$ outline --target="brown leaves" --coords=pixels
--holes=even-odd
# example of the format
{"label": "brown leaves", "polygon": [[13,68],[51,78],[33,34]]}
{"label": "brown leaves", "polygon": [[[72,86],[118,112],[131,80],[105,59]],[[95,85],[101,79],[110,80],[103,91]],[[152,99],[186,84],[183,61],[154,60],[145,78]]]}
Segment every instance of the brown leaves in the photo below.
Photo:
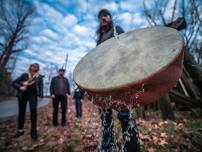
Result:
{"label": "brown leaves", "polygon": [[148,148],[148,151],[146,152],[156,152],[156,149],[152,148]]}
{"label": "brown leaves", "polygon": [[58,139],[58,144],[62,145],[65,141],[64,138],[65,137],[60,137],[59,141]]}
{"label": "brown leaves", "polygon": [[[101,137],[101,128],[100,117],[98,112],[98,108],[89,102],[83,102],[83,115],[82,119],[75,118],[75,108],[73,104],[69,104],[70,112],[67,113],[67,118],[68,124],[64,127],[60,126],[54,127],[52,125],[52,107],[47,107],[43,108],[38,111],[38,126],[37,126],[39,137],[37,141],[32,141],[30,134],[30,114],[27,114],[26,118],[27,118],[25,126],[25,135],[18,138],[19,139],[14,139],[10,138],[15,134],[17,124],[16,119],[18,118],[9,119],[11,120],[5,122],[0,125],[0,147],[2,147],[4,151],[33,151],[37,150],[46,152],[53,151],[60,151],[72,149],[72,151],[76,152],[85,151],[97,151]],[[175,152],[183,151],[183,149],[193,149],[191,142],[190,132],[187,131],[186,124],[190,122],[186,119],[182,119],[177,122],[157,120],[148,120],[138,119],[137,122],[139,129],[139,134],[141,141],[141,146],[146,147],[144,152],[153,152],[162,151],[158,148],[167,149],[172,146],[174,148],[168,151],[177,151]],[[114,112],[113,116],[115,121],[114,122],[115,137],[116,141],[117,147],[120,147],[123,142],[120,122],[117,118],[117,113]],[[59,113],[59,121],[62,113]]]}
{"label": "brown leaves", "polygon": [[[186,136],[185,136],[187,128],[185,126],[188,122],[188,120],[187,119],[183,119],[177,122],[168,121],[156,120],[151,120],[147,121],[140,119],[138,122],[140,129],[139,134],[143,145],[146,144],[160,146],[165,148],[173,144],[175,146],[173,147],[178,147],[177,150],[177,151],[181,151],[180,148],[182,148],[187,147],[184,149],[189,149],[193,148],[191,144],[190,143],[190,137]],[[154,152],[157,150],[151,147],[146,150],[149,152]],[[179,148],[178,145],[181,145]],[[172,148],[171,152],[173,150]]]}

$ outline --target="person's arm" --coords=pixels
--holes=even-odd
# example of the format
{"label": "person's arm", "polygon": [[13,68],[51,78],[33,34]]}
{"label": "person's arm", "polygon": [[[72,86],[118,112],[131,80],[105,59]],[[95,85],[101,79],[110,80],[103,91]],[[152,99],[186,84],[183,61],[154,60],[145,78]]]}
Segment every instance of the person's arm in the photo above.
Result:
{"label": "person's arm", "polygon": [[43,76],[42,75],[38,75],[40,76],[39,81],[39,95],[42,99],[43,97]]}
{"label": "person's arm", "polygon": [[23,78],[25,75],[25,73],[24,73],[12,82],[12,86],[17,90],[20,90],[21,85],[22,86],[21,82],[22,84]]}
{"label": "person's arm", "polygon": [[75,101],[76,97],[76,92],[74,91],[73,98]]}
{"label": "person's arm", "polygon": [[50,92],[51,96],[54,95],[54,84],[55,78],[52,78],[51,81],[50,88]]}

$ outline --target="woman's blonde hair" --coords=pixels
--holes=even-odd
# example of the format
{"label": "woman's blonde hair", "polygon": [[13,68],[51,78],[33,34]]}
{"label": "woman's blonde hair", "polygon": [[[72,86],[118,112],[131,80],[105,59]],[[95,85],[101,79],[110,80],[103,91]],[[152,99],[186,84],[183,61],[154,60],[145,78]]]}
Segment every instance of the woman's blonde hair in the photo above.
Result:
{"label": "woman's blonde hair", "polygon": [[33,72],[38,72],[40,69],[40,67],[38,63],[32,63],[34,64],[30,64],[28,71],[31,72],[33,66],[34,67],[36,68],[36,71]]}

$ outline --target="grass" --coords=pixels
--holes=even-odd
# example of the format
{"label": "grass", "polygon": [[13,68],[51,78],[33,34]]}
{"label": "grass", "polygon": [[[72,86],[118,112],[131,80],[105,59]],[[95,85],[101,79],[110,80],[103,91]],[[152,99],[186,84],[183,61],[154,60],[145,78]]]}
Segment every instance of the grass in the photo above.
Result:
{"label": "grass", "polygon": [[74,152],[74,146],[69,144],[64,144],[63,149],[62,147],[62,151],[67,152]]}
{"label": "grass", "polygon": [[197,129],[201,129],[202,131],[202,119],[198,119],[200,120],[195,120],[187,124],[186,123],[186,127],[193,130]]}

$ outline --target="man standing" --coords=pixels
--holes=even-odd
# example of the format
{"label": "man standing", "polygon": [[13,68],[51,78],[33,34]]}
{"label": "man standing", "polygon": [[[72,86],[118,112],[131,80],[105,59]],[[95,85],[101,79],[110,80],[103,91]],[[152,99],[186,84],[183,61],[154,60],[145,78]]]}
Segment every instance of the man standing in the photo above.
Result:
{"label": "man standing", "polygon": [[61,105],[62,114],[61,125],[64,126],[66,125],[66,120],[67,102],[67,98],[69,98],[70,94],[70,86],[67,78],[64,77],[65,70],[63,69],[59,69],[58,74],[58,76],[52,78],[51,82],[50,89],[51,96],[53,100],[53,125],[56,126],[58,125],[58,112],[59,102]]}
{"label": "man standing", "polygon": [[[127,152],[139,152],[140,150],[140,145],[139,140],[136,123],[135,120],[130,113],[129,109],[126,109],[118,111],[118,119],[120,120],[122,129],[123,136],[123,140],[122,151]],[[121,34],[125,31],[119,26],[114,26],[111,14],[107,9],[102,9],[98,14],[99,23],[100,23],[98,28],[96,32],[97,36],[97,45],[101,44],[104,41],[113,37],[117,34]],[[112,152],[116,150],[114,141],[113,132],[113,124],[112,113],[112,109],[100,109],[100,115],[102,123],[102,140],[101,144],[100,149],[101,152]]]}

